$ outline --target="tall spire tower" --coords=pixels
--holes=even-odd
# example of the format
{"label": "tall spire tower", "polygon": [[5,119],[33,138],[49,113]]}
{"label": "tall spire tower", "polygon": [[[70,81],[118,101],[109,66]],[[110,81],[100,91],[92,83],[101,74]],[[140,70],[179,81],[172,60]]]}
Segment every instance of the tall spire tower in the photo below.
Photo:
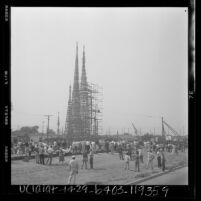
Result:
{"label": "tall spire tower", "polygon": [[86,88],[87,86],[87,79],[86,75],[85,60],[85,46],[83,46],[83,51],[82,64],[82,68],[81,83],[81,88]]}
{"label": "tall spire tower", "polygon": [[80,110],[80,99],[79,82],[79,75],[78,58],[78,43],[76,43],[76,54],[75,63],[74,80],[73,86],[72,99],[72,118],[73,130],[73,134],[75,137],[81,135],[81,127]]}
{"label": "tall spire tower", "polygon": [[65,135],[69,136],[67,137],[72,137],[73,133],[72,120],[73,116],[72,118],[72,105],[71,90],[71,84],[69,87],[69,96],[68,105],[66,118],[65,129]]}
{"label": "tall spire tower", "polygon": [[67,112],[65,125],[64,132],[68,141],[86,140],[92,133],[98,134],[98,130],[100,126],[98,125],[100,118],[99,113],[101,113],[99,109],[98,103],[101,101],[98,96],[99,92],[98,86],[93,84],[89,84],[87,80],[86,67],[85,63],[86,65],[85,47],[83,47],[82,60],[81,78],[79,80],[79,74],[78,53],[78,43],[76,43],[75,67],[74,72],[74,78],[72,87],[69,85],[69,95]]}
{"label": "tall spire tower", "polygon": [[90,134],[90,125],[89,112],[88,95],[88,86],[86,73],[85,62],[85,47],[83,47],[82,67],[81,83],[80,86],[80,107],[81,105],[80,111],[82,123],[82,135],[87,136]]}

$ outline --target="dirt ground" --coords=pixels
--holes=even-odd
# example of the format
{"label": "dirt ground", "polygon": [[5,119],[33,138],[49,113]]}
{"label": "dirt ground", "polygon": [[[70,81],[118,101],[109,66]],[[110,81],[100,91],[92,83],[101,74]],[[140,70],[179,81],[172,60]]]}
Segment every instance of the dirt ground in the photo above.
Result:
{"label": "dirt ground", "polygon": [[[141,177],[149,176],[154,173],[161,172],[161,171],[157,166],[157,161],[158,160],[154,159],[154,172],[150,169],[146,169],[146,162],[147,164],[146,156],[147,154],[145,152],[144,159],[144,163],[140,163],[140,172],[135,172],[135,162],[133,161],[130,162],[130,170],[124,170],[125,162],[119,159],[118,153],[110,154],[112,153],[99,153],[94,155],[94,169],[79,169],[79,174],[78,173],[76,184],[85,184],[89,182],[97,182],[98,184],[109,185],[121,185],[125,184],[129,182],[133,182]],[[66,185],[68,177],[70,173],[68,163],[71,157],[66,155],[64,164],[59,164],[58,157],[53,158],[53,163],[51,166],[45,165],[36,164],[34,159],[29,161],[30,162],[25,162],[21,160],[13,160],[11,164],[11,184],[15,184],[17,185],[24,184],[35,185],[39,184]],[[177,155],[169,153],[165,153],[166,159],[166,166],[168,169],[175,166],[179,164],[187,163],[187,153],[181,153],[181,152]],[[79,168],[81,167],[82,163],[82,158],[79,154],[76,157],[79,163]]]}

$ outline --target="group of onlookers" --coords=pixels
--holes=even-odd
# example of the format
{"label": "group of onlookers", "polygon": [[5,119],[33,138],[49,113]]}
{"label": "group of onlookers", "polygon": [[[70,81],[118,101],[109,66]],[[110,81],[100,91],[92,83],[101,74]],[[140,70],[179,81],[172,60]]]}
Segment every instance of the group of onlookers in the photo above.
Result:
{"label": "group of onlookers", "polygon": [[82,160],[82,166],[81,168],[82,170],[85,165],[85,169],[88,169],[87,165],[89,161],[90,167],[90,169],[93,169],[94,167],[93,162],[94,154],[92,149],[90,149],[89,153],[86,149],[83,153],[82,156],[83,157]]}
{"label": "group of onlookers", "polygon": [[[115,141],[111,140],[99,140],[95,142],[93,141],[76,141],[71,143],[60,143],[55,141],[55,142],[50,143],[50,145],[58,150],[60,146],[64,149],[69,149],[69,152],[73,154],[82,154],[85,147],[89,152],[89,149],[92,149],[94,153],[102,151],[107,153],[110,152],[113,154],[114,152],[118,152],[119,153],[121,158],[123,159],[122,156],[122,151],[120,150],[125,150],[129,151],[133,149],[141,143],[140,147],[141,146],[144,146],[146,149],[151,148],[155,153],[159,146],[163,146],[163,147],[167,152],[171,152],[178,153],[178,150],[185,152],[186,146],[184,143],[180,142],[169,142],[161,145],[150,141],[146,142],[138,142],[136,141],[128,142],[124,140]],[[47,143],[29,141],[31,142],[22,143],[24,142],[19,142],[16,144],[12,144],[11,152],[14,156],[15,155],[21,156],[29,153],[30,156],[34,151],[36,145],[43,145],[46,150],[47,146]],[[130,153],[131,161],[132,159],[132,154]]]}
{"label": "group of onlookers", "polygon": [[[147,160],[146,169],[151,169],[152,171],[154,170],[154,166],[153,164],[155,157],[157,160],[157,164],[158,168],[162,169],[162,171],[165,171],[165,156],[164,152],[162,148],[159,148],[156,153],[151,149],[147,150]],[[136,150],[134,155],[132,160],[131,157],[128,151],[126,151],[123,158],[124,158],[125,162],[125,170],[129,170],[130,166],[130,161],[134,161],[135,163],[135,170],[136,172],[140,172],[140,163],[144,163],[142,150],[141,148],[137,150]],[[121,157],[120,159],[122,160]]]}
{"label": "group of onlookers", "polygon": [[[153,167],[152,162],[152,155],[157,155],[158,167],[162,167],[163,170],[165,166],[164,154],[164,150],[165,151],[178,154],[178,150],[185,151],[185,146],[181,143],[176,145],[172,143],[160,144],[149,141],[145,142],[145,141],[140,143],[136,141],[128,142],[129,141],[119,140],[120,141],[99,140],[99,142],[81,141],[73,142],[69,147],[63,147],[59,146],[57,142],[53,142],[50,146],[45,143],[41,142],[35,142],[31,141],[28,143],[24,143],[20,142],[13,146],[13,152],[18,155],[25,155],[25,160],[29,161],[31,154],[35,154],[35,159],[37,164],[41,164],[46,165],[44,164],[52,165],[52,158],[54,154],[58,155],[59,159],[59,163],[64,163],[64,157],[66,153],[73,154],[83,154],[83,166],[87,167],[88,155],[89,157],[90,167],[93,167],[93,162],[92,152],[95,153],[99,151],[105,151],[103,152],[114,154],[114,152],[118,152],[120,160],[128,160],[127,154],[130,161],[135,161],[136,171],[139,171],[139,166],[140,162],[143,163],[143,150],[147,151],[148,160],[147,167]],[[126,165],[126,169],[130,166]]]}
{"label": "group of onlookers", "polygon": [[154,170],[154,158],[157,162],[157,167],[164,171],[165,171],[165,165],[166,161],[164,151],[173,153],[178,154],[178,150],[185,151],[182,145],[177,145],[172,143],[160,144],[149,141],[140,143],[136,141],[131,142],[123,141],[124,140],[116,141],[102,140],[97,143],[88,141],[72,142],[72,144],[67,147],[59,146],[57,142],[54,142],[48,145],[48,144],[41,142],[18,143],[14,148],[17,155],[20,149],[25,156],[24,160],[29,161],[31,154],[34,153],[36,163],[44,165],[51,165],[53,156],[54,155],[58,156],[59,162],[63,164],[65,160],[65,154],[73,155],[69,163],[70,175],[68,179],[68,183],[70,184],[73,177],[74,184],[77,176],[79,167],[78,162],[74,154],[82,154],[82,162],[81,169],[88,169],[88,163],[90,169],[94,169],[94,154],[100,151],[113,154],[117,152],[119,155],[120,160],[123,160],[125,164],[124,169],[129,171],[131,161],[134,161],[135,171],[140,173],[140,164],[144,162],[144,156],[147,155],[146,160],[146,168],[149,169]]}
{"label": "group of onlookers", "polygon": [[[136,150],[135,155],[133,160],[135,161],[135,171],[139,172],[140,170],[140,162],[143,163],[143,159],[144,158],[140,157],[140,154],[138,150]],[[128,152],[126,152],[124,157],[125,163],[125,170],[129,170],[130,168],[130,164],[131,158]]]}
{"label": "group of onlookers", "polygon": [[21,142],[19,141],[18,143],[14,144],[12,144],[11,149],[11,154],[13,155],[22,156],[26,154],[26,155],[29,154],[30,156],[33,151],[34,147],[34,142],[30,141],[32,142]]}

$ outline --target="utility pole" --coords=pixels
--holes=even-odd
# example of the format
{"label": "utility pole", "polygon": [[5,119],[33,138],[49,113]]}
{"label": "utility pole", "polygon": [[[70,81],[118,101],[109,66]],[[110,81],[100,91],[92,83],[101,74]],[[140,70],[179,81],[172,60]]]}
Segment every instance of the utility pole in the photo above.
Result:
{"label": "utility pole", "polygon": [[44,121],[42,121],[42,134],[44,134]]}
{"label": "utility pole", "polygon": [[49,141],[48,137],[50,136],[48,136],[49,134],[49,125],[50,117],[54,115],[43,115],[46,116],[48,121],[47,132],[47,145]]}
{"label": "utility pole", "polygon": [[59,117],[59,113],[58,111],[58,116],[57,129],[57,134],[59,137],[60,131],[60,122]]}
{"label": "utility pole", "polygon": [[163,116],[162,118],[162,136],[165,137],[165,133],[163,121]]}

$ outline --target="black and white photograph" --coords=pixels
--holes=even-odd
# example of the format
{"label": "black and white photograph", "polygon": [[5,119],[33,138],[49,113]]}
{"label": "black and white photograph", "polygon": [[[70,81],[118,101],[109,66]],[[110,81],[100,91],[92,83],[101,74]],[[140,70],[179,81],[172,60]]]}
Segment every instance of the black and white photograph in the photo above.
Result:
{"label": "black and white photograph", "polygon": [[188,174],[189,132],[188,117],[188,47],[188,7],[11,7],[10,19],[11,39],[11,147],[11,185],[118,185],[189,185]]}

